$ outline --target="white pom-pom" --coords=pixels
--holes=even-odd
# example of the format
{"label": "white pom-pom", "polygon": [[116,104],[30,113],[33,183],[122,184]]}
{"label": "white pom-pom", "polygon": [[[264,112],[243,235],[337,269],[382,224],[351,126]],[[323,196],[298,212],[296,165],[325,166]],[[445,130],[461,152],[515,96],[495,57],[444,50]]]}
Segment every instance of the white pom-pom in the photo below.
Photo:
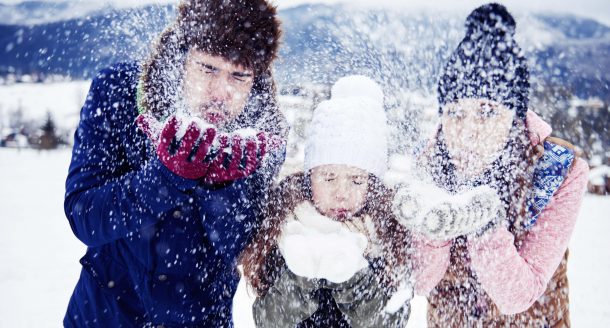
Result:
{"label": "white pom-pom", "polygon": [[331,99],[362,97],[370,98],[378,102],[383,104],[384,96],[382,89],[375,81],[365,76],[355,75],[347,76],[340,79],[334,84],[331,90]]}

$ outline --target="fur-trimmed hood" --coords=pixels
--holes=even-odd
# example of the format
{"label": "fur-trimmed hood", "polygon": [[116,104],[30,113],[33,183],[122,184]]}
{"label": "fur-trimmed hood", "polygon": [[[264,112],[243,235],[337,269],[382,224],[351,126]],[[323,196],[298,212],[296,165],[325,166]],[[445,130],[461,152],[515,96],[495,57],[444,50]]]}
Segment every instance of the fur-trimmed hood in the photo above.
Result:
{"label": "fur-trimmed hood", "polygon": [[180,6],[177,19],[161,33],[148,59],[143,62],[138,89],[138,108],[140,113],[149,112],[161,121],[173,114],[183,98],[182,86],[186,59],[189,49],[193,48],[222,57],[253,70],[255,74],[253,86],[244,110],[227,128],[229,131],[249,127],[283,137],[287,137],[288,125],[277,104],[275,85],[270,65],[277,55],[281,32],[276,10],[264,0],[243,1],[199,0],[184,1]]}

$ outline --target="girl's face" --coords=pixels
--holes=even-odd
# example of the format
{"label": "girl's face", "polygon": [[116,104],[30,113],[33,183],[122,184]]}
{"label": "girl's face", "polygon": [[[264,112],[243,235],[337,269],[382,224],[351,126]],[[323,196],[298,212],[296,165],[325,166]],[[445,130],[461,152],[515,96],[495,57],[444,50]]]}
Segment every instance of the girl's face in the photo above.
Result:
{"label": "girl's face", "polygon": [[514,112],[502,104],[486,99],[462,99],[458,101],[444,106],[441,121],[447,149],[453,162],[459,169],[474,172],[465,172],[473,174],[479,173],[496,159],[500,151],[504,148],[511,129],[514,117]]}
{"label": "girl's face", "polygon": [[320,213],[327,216],[342,222],[347,220],[360,210],[364,205],[368,188],[368,173],[361,169],[345,165],[322,165],[316,167],[311,170],[311,178],[312,196],[314,204]]}

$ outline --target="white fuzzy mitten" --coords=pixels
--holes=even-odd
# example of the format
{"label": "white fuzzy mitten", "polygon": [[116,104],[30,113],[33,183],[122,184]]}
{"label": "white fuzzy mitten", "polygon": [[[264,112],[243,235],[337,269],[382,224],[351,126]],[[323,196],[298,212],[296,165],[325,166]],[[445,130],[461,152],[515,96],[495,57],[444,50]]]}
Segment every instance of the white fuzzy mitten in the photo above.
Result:
{"label": "white fuzzy mitten", "polygon": [[354,232],[344,229],[333,231],[321,231],[305,225],[298,221],[293,221],[286,224],[283,229],[279,242],[280,252],[284,258],[289,269],[299,276],[310,278],[325,279],[331,282],[338,283],[345,282],[357,272],[368,266],[368,262],[364,257],[364,253],[368,240],[363,234]]}
{"label": "white fuzzy mitten", "polygon": [[475,233],[492,222],[496,222],[503,218],[504,208],[495,190],[487,186],[480,186],[459,194],[451,195],[439,188],[421,183],[420,185],[402,185],[398,187],[393,202],[393,210],[399,221],[408,229],[422,234],[429,238],[437,240],[448,240],[463,235]]}
{"label": "white fuzzy mitten", "polygon": [[299,222],[290,222],[285,226],[278,243],[280,252],[282,255],[289,269],[294,273],[299,276],[311,278],[316,278],[318,264],[320,259],[316,258],[317,248],[315,245],[307,246],[310,241],[305,232],[305,227]]}

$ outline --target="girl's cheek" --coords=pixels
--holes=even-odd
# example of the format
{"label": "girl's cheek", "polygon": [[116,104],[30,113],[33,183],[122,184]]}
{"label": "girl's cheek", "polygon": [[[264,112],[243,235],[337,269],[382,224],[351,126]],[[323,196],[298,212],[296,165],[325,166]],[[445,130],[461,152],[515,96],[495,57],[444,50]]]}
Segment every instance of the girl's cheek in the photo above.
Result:
{"label": "girl's cheek", "polygon": [[365,184],[359,186],[359,190],[356,193],[357,197],[355,201],[357,209],[358,210],[360,210],[364,205],[366,200],[366,196],[368,191],[368,186]]}

